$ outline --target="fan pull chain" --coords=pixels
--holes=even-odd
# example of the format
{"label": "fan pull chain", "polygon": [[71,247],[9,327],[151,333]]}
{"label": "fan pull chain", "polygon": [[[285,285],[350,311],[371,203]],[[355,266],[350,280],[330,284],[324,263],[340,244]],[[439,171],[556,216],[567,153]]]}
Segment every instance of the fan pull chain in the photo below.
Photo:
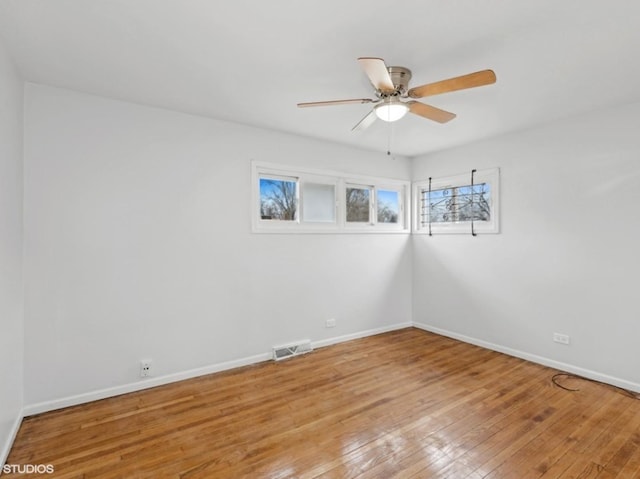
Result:
{"label": "fan pull chain", "polygon": [[395,155],[392,155],[392,147],[393,137],[395,126],[395,122],[388,122],[389,128],[388,132],[387,149],[387,156],[392,157],[395,161]]}

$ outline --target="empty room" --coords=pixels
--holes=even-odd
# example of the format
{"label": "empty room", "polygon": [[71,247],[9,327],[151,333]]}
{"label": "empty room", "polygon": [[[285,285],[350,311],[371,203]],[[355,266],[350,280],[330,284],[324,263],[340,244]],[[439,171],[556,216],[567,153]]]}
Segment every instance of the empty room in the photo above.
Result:
{"label": "empty room", "polygon": [[255,0],[0,0],[0,476],[10,478],[413,478],[640,479],[640,252],[640,44],[640,3],[630,0],[503,1]]}

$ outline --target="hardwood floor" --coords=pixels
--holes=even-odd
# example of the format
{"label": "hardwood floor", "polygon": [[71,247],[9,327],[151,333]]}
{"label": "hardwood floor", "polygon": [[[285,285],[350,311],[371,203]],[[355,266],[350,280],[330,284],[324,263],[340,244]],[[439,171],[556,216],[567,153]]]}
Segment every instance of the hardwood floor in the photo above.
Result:
{"label": "hardwood floor", "polygon": [[640,402],[601,384],[565,379],[564,385],[581,388],[579,392],[564,391],[550,382],[555,370],[416,329],[410,328],[324,348],[307,355],[277,363],[268,362],[27,418],[22,426],[6,464],[53,464],[55,474],[28,475],[8,474],[2,477],[111,478],[300,478],[518,478],[566,479],[571,478],[640,478]]}

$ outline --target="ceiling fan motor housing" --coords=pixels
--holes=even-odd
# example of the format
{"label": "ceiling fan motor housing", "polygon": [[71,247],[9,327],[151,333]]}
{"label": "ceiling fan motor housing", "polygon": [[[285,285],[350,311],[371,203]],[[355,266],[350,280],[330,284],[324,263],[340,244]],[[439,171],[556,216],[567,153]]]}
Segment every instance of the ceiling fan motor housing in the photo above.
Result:
{"label": "ceiling fan motor housing", "polygon": [[399,94],[402,95],[408,90],[408,84],[411,79],[412,75],[412,71],[404,67],[395,66],[391,66],[387,68],[393,84],[395,88],[395,92],[389,95],[391,96]]}

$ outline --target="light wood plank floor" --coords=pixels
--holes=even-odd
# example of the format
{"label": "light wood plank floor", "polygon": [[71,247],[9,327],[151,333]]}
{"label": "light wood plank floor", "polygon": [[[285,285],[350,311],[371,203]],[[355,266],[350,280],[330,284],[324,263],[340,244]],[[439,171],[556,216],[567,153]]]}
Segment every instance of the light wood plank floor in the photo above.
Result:
{"label": "light wood plank floor", "polygon": [[566,379],[564,385],[581,388],[579,392],[569,392],[551,384],[554,370],[423,331],[410,328],[324,348],[307,355],[277,363],[268,362],[27,418],[23,423],[7,464],[53,464],[55,475],[6,475],[2,477],[111,478],[270,478],[497,478],[501,479],[640,478],[640,402],[601,384]]}

